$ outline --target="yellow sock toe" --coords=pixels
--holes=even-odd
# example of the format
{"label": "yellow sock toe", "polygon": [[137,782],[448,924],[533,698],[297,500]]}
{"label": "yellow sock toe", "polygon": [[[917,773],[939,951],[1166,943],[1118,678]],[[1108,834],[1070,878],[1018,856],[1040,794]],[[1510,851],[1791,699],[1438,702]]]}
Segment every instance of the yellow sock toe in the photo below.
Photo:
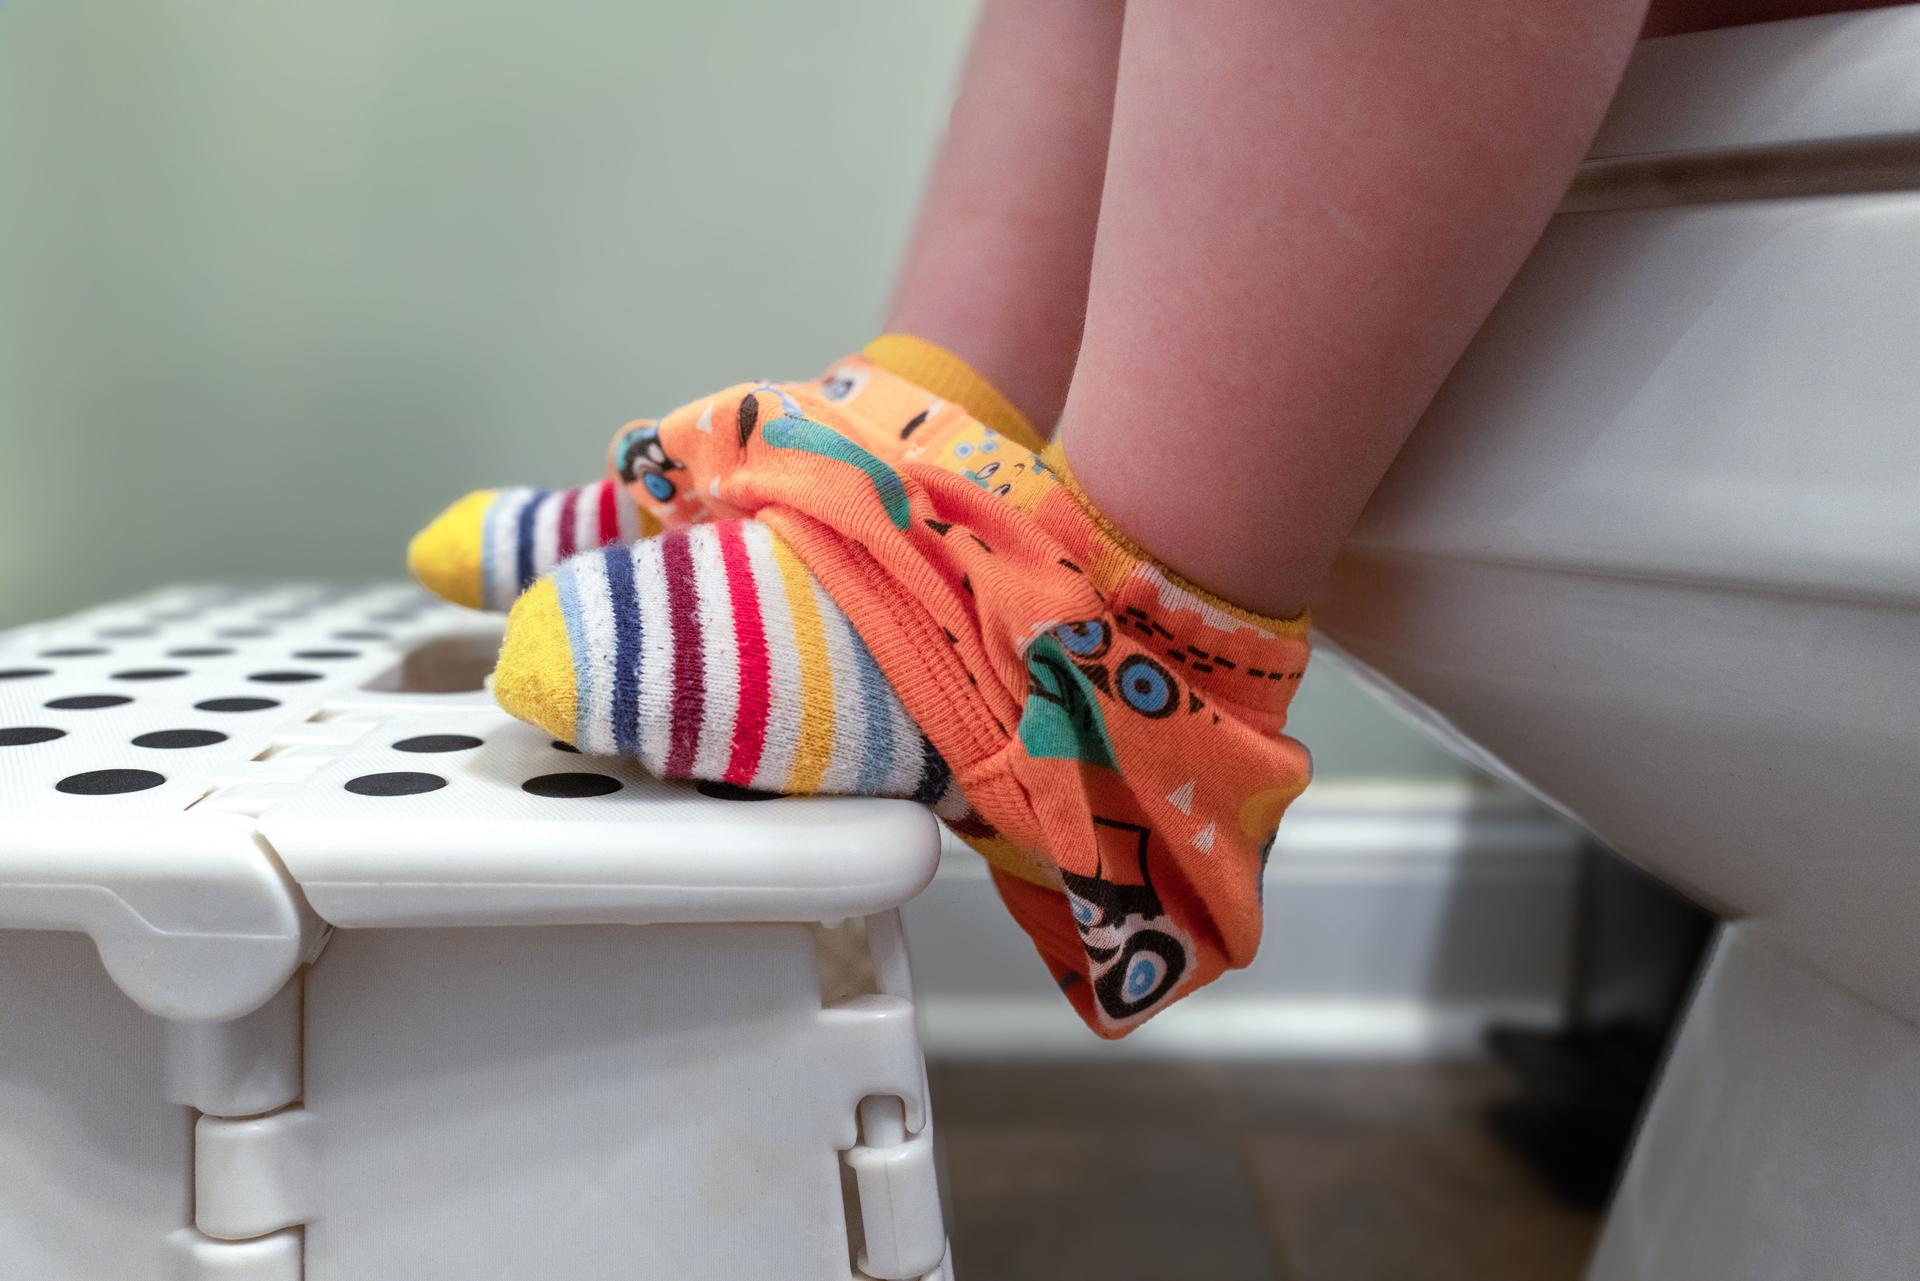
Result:
{"label": "yellow sock toe", "polygon": [[482,608],[483,536],[486,513],[499,493],[496,489],[473,492],[453,504],[414,537],[408,548],[408,568],[420,583],[439,596],[468,608]]}
{"label": "yellow sock toe", "polygon": [[494,695],[502,708],[516,717],[540,727],[558,739],[572,743],[576,735],[577,711],[575,671],[565,622],[553,579],[541,579],[520,596],[509,613],[505,636],[493,680]]}

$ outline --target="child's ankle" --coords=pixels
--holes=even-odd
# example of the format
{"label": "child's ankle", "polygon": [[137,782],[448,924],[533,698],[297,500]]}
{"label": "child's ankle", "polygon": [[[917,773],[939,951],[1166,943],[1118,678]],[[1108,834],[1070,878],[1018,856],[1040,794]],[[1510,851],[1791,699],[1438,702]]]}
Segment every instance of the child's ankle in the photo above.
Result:
{"label": "child's ankle", "polygon": [[1017,406],[964,358],[942,346],[908,334],[889,331],[866,345],[861,354],[878,366],[919,386],[934,396],[958,405],[975,419],[1026,448],[1039,453],[1045,438]]}
{"label": "child's ankle", "polygon": [[1069,463],[1062,442],[1056,439],[1041,453],[1042,460],[1057,477],[1111,546],[1111,555],[1120,560],[1129,560],[1150,566],[1177,589],[1203,602],[1211,609],[1275,635],[1305,635],[1311,621],[1304,606],[1294,605],[1289,612],[1265,613],[1247,607],[1192,580],[1130,534],[1115,521],[1087,493]]}

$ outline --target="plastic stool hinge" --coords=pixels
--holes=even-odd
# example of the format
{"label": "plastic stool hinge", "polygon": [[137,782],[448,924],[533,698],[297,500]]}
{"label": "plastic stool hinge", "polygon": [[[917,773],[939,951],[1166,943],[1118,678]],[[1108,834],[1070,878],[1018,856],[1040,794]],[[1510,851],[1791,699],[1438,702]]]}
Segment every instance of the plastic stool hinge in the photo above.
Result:
{"label": "plastic stool hinge", "polygon": [[925,1129],[897,1145],[886,1147],[855,1146],[843,1157],[855,1176],[865,1239],[857,1259],[861,1273],[885,1281],[912,1281],[941,1266],[947,1247],[937,1183],[937,1171],[931,1129]]}
{"label": "plastic stool hinge", "polygon": [[903,995],[868,994],[839,1002],[820,1011],[820,1029],[828,1044],[822,1057],[841,1065],[838,1076],[848,1102],[846,1128],[836,1140],[857,1188],[862,1234],[856,1253],[860,1274],[883,1281],[913,1281],[942,1276],[947,1246],[939,1197],[925,1074],[912,1002]]}
{"label": "plastic stool hinge", "polygon": [[254,819],[299,791],[316,773],[353,749],[379,722],[357,717],[346,717],[335,720],[304,722],[282,728],[253,759],[230,766],[214,779],[214,786],[190,807],[197,811],[235,813]]}
{"label": "plastic stool hinge", "polygon": [[274,1112],[296,1101],[301,1096],[301,980],[297,977],[264,1005],[243,1017],[223,1022],[171,1022],[164,1025],[167,1100],[216,1117],[248,1117]]}
{"label": "plastic stool hinge", "polygon": [[841,1065],[837,1077],[845,1091],[844,1128],[834,1136],[834,1146],[845,1151],[861,1140],[856,1124],[859,1101],[873,1095],[894,1095],[904,1103],[906,1131],[916,1133],[928,1124],[925,1072],[912,1002],[901,997],[872,994],[853,997],[822,1009],[818,1024],[826,1042],[820,1058]]}
{"label": "plastic stool hinge", "polygon": [[302,1238],[297,1230],[281,1232],[252,1240],[234,1242],[214,1240],[188,1227],[171,1232],[166,1241],[168,1261],[167,1281],[301,1281],[303,1270]]}
{"label": "plastic stool hinge", "polygon": [[334,759],[334,755],[317,756],[304,753],[293,753],[247,763],[216,782],[214,787],[192,805],[192,810],[202,813],[232,813],[255,819],[296,792],[309,778]]}
{"label": "plastic stool hinge", "polygon": [[195,1226],[205,1235],[225,1241],[259,1237],[313,1221],[318,1211],[318,1128],[314,1117],[303,1108],[295,1107],[264,1117],[239,1120],[202,1116],[195,1129]]}
{"label": "plastic stool hinge", "polygon": [[109,978],[142,1009],[169,1021],[218,1022],[245,1015],[272,999],[291,977],[321,923],[280,865],[261,845],[251,822],[236,815],[183,813],[162,818],[102,819],[76,849],[71,824],[46,818],[8,819],[0,838],[0,929],[62,929],[83,932],[93,940]]}

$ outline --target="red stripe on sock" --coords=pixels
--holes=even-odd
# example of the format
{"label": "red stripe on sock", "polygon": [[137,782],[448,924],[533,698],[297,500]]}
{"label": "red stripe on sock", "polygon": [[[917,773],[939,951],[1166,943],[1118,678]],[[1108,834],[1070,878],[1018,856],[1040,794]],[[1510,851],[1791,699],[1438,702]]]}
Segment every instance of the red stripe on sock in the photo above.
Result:
{"label": "red stripe on sock", "polygon": [[564,560],[572,555],[576,549],[575,538],[576,516],[580,490],[576,488],[566,491],[561,504],[558,520],[558,535],[555,560]]}
{"label": "red stripe on sock", "polygon": [[618,518],[616,488],[611,482],[602,482],[598,510],[598,528],[599,546],[605,546],[618,540],[620,531]]}
{"label": "red stripe on sock", "polygon": [[673,669],[674,673],[670,743],[664,773],[670,777],[688,777],[697,752],[701,727],[706,715],[703,658],[703,636],[698,604],[698,593],[687,533],[681,529],[661,537],[663,567],[668,589],[668,607],[674,643]]}
{"label": "red stripe on sock", "polygon": [[753,783],[764,747],[770,707],[770,665],[757,590],[740,524],[736,520],[716,523],[733,615],[739,654],[738,708],[731,751],[724,781],[744,787]]}

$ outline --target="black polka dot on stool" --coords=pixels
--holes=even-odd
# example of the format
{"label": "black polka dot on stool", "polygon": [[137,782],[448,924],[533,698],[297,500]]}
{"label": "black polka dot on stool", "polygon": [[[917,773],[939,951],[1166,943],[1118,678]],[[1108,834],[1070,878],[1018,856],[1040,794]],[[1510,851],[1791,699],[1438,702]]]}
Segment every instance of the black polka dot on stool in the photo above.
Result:
{"label": "black polka dot on stool", "polygon": [[259,697],[223,697],[201,701],[194,705],[199,710],[212,712],[231,713],[258,711],[280,706],[279,700]]}
{"label": "black polka dot on stool", "polygon": [[414,616],[411,611],[387,611],[368,615],[369,622],[388,624],[410,622]]}
{"label": "black polka dot on stool", "polygon": [[439,790],[448,784],[443,776],[424,772],[396,771],[364,775],[351,779],[344,785],[346,790],[360,795],[381,797],[413,795]]}
{"label": "black polka dot on stool", "polygon": [[699,793],[717,799],[740,801],[762,801],[782,798],[784,794],[776,792],[763,791],[719,781],[703,781],[696,784],[696,789]]}
{"label": "black polka dot on stool", "polygon": [[0,746],[26,746],[50,741],[64,736],[66,731],[57,728],[36,726],[14,726],[12,727],[0,727]]}
{"label": "black polka dot on stool", "polygon": [[275,670],[249,674],[248,680],[267,683],[293,683],[306,682],[321,679],[321,673],[293,670]]}
{"label": "black polka dot on stool", "polygon": [[157,749],[181,749],[202,747],[225,741],[228,736],[221,732],[203,729],[174,729],[149,732],[135,737],[131,740],[134,746]]}
{"label": "black polka dot on stool", "polygon": [[25,667],[0,669],[0,680],[9,680],[35,678],[52,674],[50,669]]}
{"label": "black polka dot on stool", "polygon": [[553,740],[552,747],[560,751],[573,754],[579,754],[579,749],[573,745],[559,740]]}
{"label": "black polka dot on stool", "polygon": [[347,641],[379,641],[389,639],[389,634],[382,631],[366,629],[352,629],[332,633],[332,639]]}
{"label": "black polka dot on stool", "polygon": [[306,660],[337,660],[354,658],[360,656],[360,651],[351,649],[309,649],[294,652],[293,657]]}
{"label": "black polka dot on stool", "polygon": [[71,775],[60,780],[55,786],[59,792],[76,795],[106,795],[134,792],[152,788],[165,783],[165,776],[151,771],[136,769],[105,769]]}
{"label": "black polka dot on stool", "polygon": [[215,632],[217,636],[230,639],[251,639],[268,637],[273,634],[271,629],[252,627],[233,627],[219,630]]}
{"label": "black polka dot on stool", "polygon": [[522,784],[522,790],[537,796],[553,798],[583,798],[607,795],[621,790],[623,785],[619,780],[601,774],[578,772],[542,775],[528,780]]}
{"label": "black polka dot on stool", "polygon": [[39,656],[45,658],[69,658],[99,656],[110,652],[107,648],[91,646],[73,646],[42,651]]}
{"label": "black polka dot on stool", "polygon": [[392,745],[396,750],[413,753],[437,753],[469,750],[482,746],[482,740],[474,736],[451,734],[432,734],[411,737],[397,741]]}
{"label": "black polka dot on stool", "polygon": [[128,681],[148,681],[178,678],[187,675],[186,669],[172,668],[142,668],[125,670],[112,673],[112,679]]}
{"label": "black polka dot on stool", "polygon": [[167,650],[165,656],[175,658],[195,658],[216,657],[232,655],[235,651],[231,647],[211,646],[192,646]]}
{"label": "black polka dot on stool", "polygon": [[93,694],[68,696],[52,699],[45,704],[47,708],[58,710],[91,710],[128,704],[133,701],[129,696],[114,694]]}
{"label": "black polka dot on stool", "polygon": [[122,626],[99,629],[96,634],[102,638],[115,639],[128,639],[149,637],[155,634],[155,629],[151,627],[137,626]]}

